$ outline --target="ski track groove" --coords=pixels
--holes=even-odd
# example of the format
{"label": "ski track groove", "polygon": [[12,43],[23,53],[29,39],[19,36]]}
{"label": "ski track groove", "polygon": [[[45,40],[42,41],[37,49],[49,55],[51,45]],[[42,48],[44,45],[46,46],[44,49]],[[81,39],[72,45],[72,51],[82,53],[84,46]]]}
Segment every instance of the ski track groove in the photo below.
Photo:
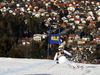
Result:
{"label": "ski track groove", "polygon": [[52,62],[52,60],[50,60],[43,62],[34,64],[20,68],[13,70],[8,70],[4,72],[1,72],[0,75],[6,75],[7,74],[20,72],[26,70],[31,69],[29,68],[34,68],[45,64],[48,63]]}

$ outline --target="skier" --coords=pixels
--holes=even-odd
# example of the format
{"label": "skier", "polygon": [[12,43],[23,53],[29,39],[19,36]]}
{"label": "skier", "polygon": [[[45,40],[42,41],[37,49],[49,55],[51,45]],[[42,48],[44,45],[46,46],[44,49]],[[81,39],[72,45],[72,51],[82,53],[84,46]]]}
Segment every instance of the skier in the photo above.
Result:
{"label": "skier", "polygon": [[56,63],[63,64],[64,63],[73,68],[76,68],[77,66],[77,65],[68,60],[65,56],[65,54],[70,55],[68,56],[72,56],[72,54],[65,50],[63,50],[63,46],[59,46],[58,50],[60,51],[56,52],[55,56],[54,57],[54,61],[56,61]]}

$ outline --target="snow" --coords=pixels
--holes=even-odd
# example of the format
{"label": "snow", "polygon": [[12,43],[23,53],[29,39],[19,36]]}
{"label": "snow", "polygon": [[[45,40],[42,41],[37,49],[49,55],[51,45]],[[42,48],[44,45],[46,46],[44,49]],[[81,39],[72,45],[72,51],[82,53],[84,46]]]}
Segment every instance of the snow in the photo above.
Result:
{"label": "snow", "polygon": [[56,63],[52,60],[42,59],[26,59],[18,58],[20,59],[16,58],[0,58],[0,75],[100,75],[100,65],[98,64],[91,64],[75,63],[76,64],[82,66],[84,66],[83,70],[82,68],[77,68],[73,69],[67,65],[65,64],[54,64]]}

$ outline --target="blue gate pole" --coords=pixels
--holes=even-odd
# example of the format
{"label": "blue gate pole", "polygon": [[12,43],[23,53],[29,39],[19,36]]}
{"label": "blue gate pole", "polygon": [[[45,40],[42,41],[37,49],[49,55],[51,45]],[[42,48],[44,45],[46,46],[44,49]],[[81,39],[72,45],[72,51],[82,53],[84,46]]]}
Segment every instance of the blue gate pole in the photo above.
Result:
{"label": "blue gate pole", "polygon": [[48,46],[47,57],[48,60],[49,58],[49,43],[51,31],[51,27],[50,25],[49,35]]}
{"label": "blue gate pole", "polygon": [[61,41],[60,32],[60,26],[59,28],[59,41],[60,43],[59,43],[61,46]]}
{"label": "blue gate pole", "polygon": [[49,59],[49,45],[48,43],[48,48],[47,55],[47,59]]}

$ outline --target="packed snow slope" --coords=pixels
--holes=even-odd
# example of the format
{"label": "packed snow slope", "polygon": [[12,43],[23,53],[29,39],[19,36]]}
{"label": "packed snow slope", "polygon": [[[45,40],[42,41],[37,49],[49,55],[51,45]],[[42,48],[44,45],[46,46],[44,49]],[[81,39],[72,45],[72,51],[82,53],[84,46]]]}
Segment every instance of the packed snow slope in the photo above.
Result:
{"label": "packed snow slope", "polygon": [[73,69],[67,65],[65,64],[56,64],[55,66],[55,62],[53,60],[41,59],[25,59],[9,58],[0,58],[0,75],[100,75],[100,65],[98,64],[99,65],[88,64],[76,63],[77,65],[84,66],[84,67],[83,69],[79,68]]}

